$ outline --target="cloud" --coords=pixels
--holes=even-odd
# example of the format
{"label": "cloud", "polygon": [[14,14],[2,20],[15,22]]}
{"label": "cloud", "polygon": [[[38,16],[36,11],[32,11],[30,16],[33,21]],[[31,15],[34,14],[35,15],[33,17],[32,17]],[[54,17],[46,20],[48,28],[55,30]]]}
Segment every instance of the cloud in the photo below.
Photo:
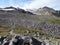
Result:
{"label": "cloud", "polygon": [[23,5],[25,6],[21,8],[28,9],[34,9],[37,8],[35,9],[46,6],[51,7],[56,7],[59,1],[57,0],[33,0],[31,3]]}
{"label": "cloud", "polygon": [[13,0],[9,0],[9,2],[10,6],[19,7],[23,9],[36,9],[46,6],[56,9],[60,9],[60,0],[16,0],[16,4],[15,2],[14,4],[15,1]]}
{"label": "cloud", "polygon": [[11,6],[13,6],[13,0],[9,0],[10,7]]}

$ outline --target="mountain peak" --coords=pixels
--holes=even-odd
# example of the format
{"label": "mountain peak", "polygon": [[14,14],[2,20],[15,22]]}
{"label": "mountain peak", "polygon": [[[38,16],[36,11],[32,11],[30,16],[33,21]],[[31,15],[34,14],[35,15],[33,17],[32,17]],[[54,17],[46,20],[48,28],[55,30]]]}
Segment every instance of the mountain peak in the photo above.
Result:
{"label": "mountain peak", "polygon": [[57,11],[52,8],[46,6],[41,8],[40,8],[33,12],[36,14],[39,15],[54,15],[56,12]]}
{"label": "mountain peak", "polygon": [[11,6],[10,7],[6,7],[3,9],[17,9],[15,7]]}
{"label": "mountain peak", "polygon": [[41,9],[43,9],[54,10],[54,9],[46,6]]}
{"label": "mountain peak", "polygon": [[6,11],[10,11],[18,9],[17,8],[10,6],[11,7],[0,8],[0,10]]}
{"label": "mountain peak", "polygon": [[46,6],[44,7],[42,8],[50,8]]}

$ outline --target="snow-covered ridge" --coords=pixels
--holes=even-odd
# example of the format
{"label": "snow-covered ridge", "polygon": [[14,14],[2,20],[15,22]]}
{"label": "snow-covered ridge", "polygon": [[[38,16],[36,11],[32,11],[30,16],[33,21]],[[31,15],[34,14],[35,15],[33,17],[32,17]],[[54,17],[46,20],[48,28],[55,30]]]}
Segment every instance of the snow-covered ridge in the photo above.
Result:
{"label": "snow-covered ridge", "polygon": [[9,11],[17,9],[14,7],[7,7],[5,8],[0,8],[0,10]]}
{"label": "snow-covered ridge", "polygon": [[0,9],[0,10],[9,11],[14,10],[16,9]]}

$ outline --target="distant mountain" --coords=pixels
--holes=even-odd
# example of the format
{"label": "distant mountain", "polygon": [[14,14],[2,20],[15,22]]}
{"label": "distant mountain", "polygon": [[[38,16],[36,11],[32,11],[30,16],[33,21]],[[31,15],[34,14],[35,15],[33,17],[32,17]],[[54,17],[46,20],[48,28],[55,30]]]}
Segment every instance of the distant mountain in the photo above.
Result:
{"label": "distant mountain", "polygon": [[49,15],[60,16],[60,11],[56,10],[52,9],[54,8],[46,7],[45,5],[45,7],[34,10],[30,10],[28,11],[35,13],[33,14],[42,15]]}
{"label": "distant mountain", "polygon": [[[0,26],[2,24],[3,25],[10,24],[14,22],[17,23],[21,24],[18,22],[21,22],[21,20],[34,19],[37,17],[35,16],[34,15],[34,14],[28,11],[23,10],[23,9],[12,7],[8,7],[4,8],[0,8]],[[14,10],[11,10],[12,9]]]}
{"label": "distant mountain", "polygon": [[22,9],[13,7],[12,6],[10,7],[0,8],[0,12],[1,14],[4,13],[2,14],[7,13],[9,12],[10,13],[25,13],[34,14],[32,12],[26,11]]}
{"label": "distant mountain", "polygon": [[3,9],[16,9],[16,8],[11,6],[10,7],[6,7]]}
{"label": "distant mountain", "polygon": [[38,10],[34,13],[38,13],[40,15],[53,15],[51,14],[56,13],[54,9],[48,7],[44,7],[42,8],[36,9]]}

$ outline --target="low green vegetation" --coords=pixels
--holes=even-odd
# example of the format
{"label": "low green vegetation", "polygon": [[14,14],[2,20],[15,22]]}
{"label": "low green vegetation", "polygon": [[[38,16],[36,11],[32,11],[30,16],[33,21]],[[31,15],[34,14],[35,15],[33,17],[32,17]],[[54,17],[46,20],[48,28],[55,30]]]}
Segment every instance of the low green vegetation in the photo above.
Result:
{"label": "low green vegetation", "polygon": [[8,34],[8,30],[0,30],[0,35],[2,35],[3,36]]}
{"label": "low green vegetation", "polygon": [[52,18],[54,19],[46,19],[45,21],[49,23],[56,24],[60,24],[60,19]]}
{"label": "low green vegetation", "polygon": [[[30,35],[31,34],[32,37],[34,34],[37,34],[35,32],[39,32],[40,35],[39,38],[43,40],[47,38],[49,40],[54,43],[57,41],[60,42],[60,39],[53,38],[51,36],[46,35],[42,30],[40,27],[36,27],[36,28],[35,27],[27,28],[22,26],[16,26],[14,30],[14,33],[17,33],[17,34],[22,34],[22,35],[29,35],[29,34],[27,34],[27,29],[28,31],[31,31]],[[9,35],[8,30],[0,30],[0,34],[1,36],[9,35],[8,37],[9,37],[10,40],[13,36],[12,35]],[[35,31],[35,32],[34,31]]]}

